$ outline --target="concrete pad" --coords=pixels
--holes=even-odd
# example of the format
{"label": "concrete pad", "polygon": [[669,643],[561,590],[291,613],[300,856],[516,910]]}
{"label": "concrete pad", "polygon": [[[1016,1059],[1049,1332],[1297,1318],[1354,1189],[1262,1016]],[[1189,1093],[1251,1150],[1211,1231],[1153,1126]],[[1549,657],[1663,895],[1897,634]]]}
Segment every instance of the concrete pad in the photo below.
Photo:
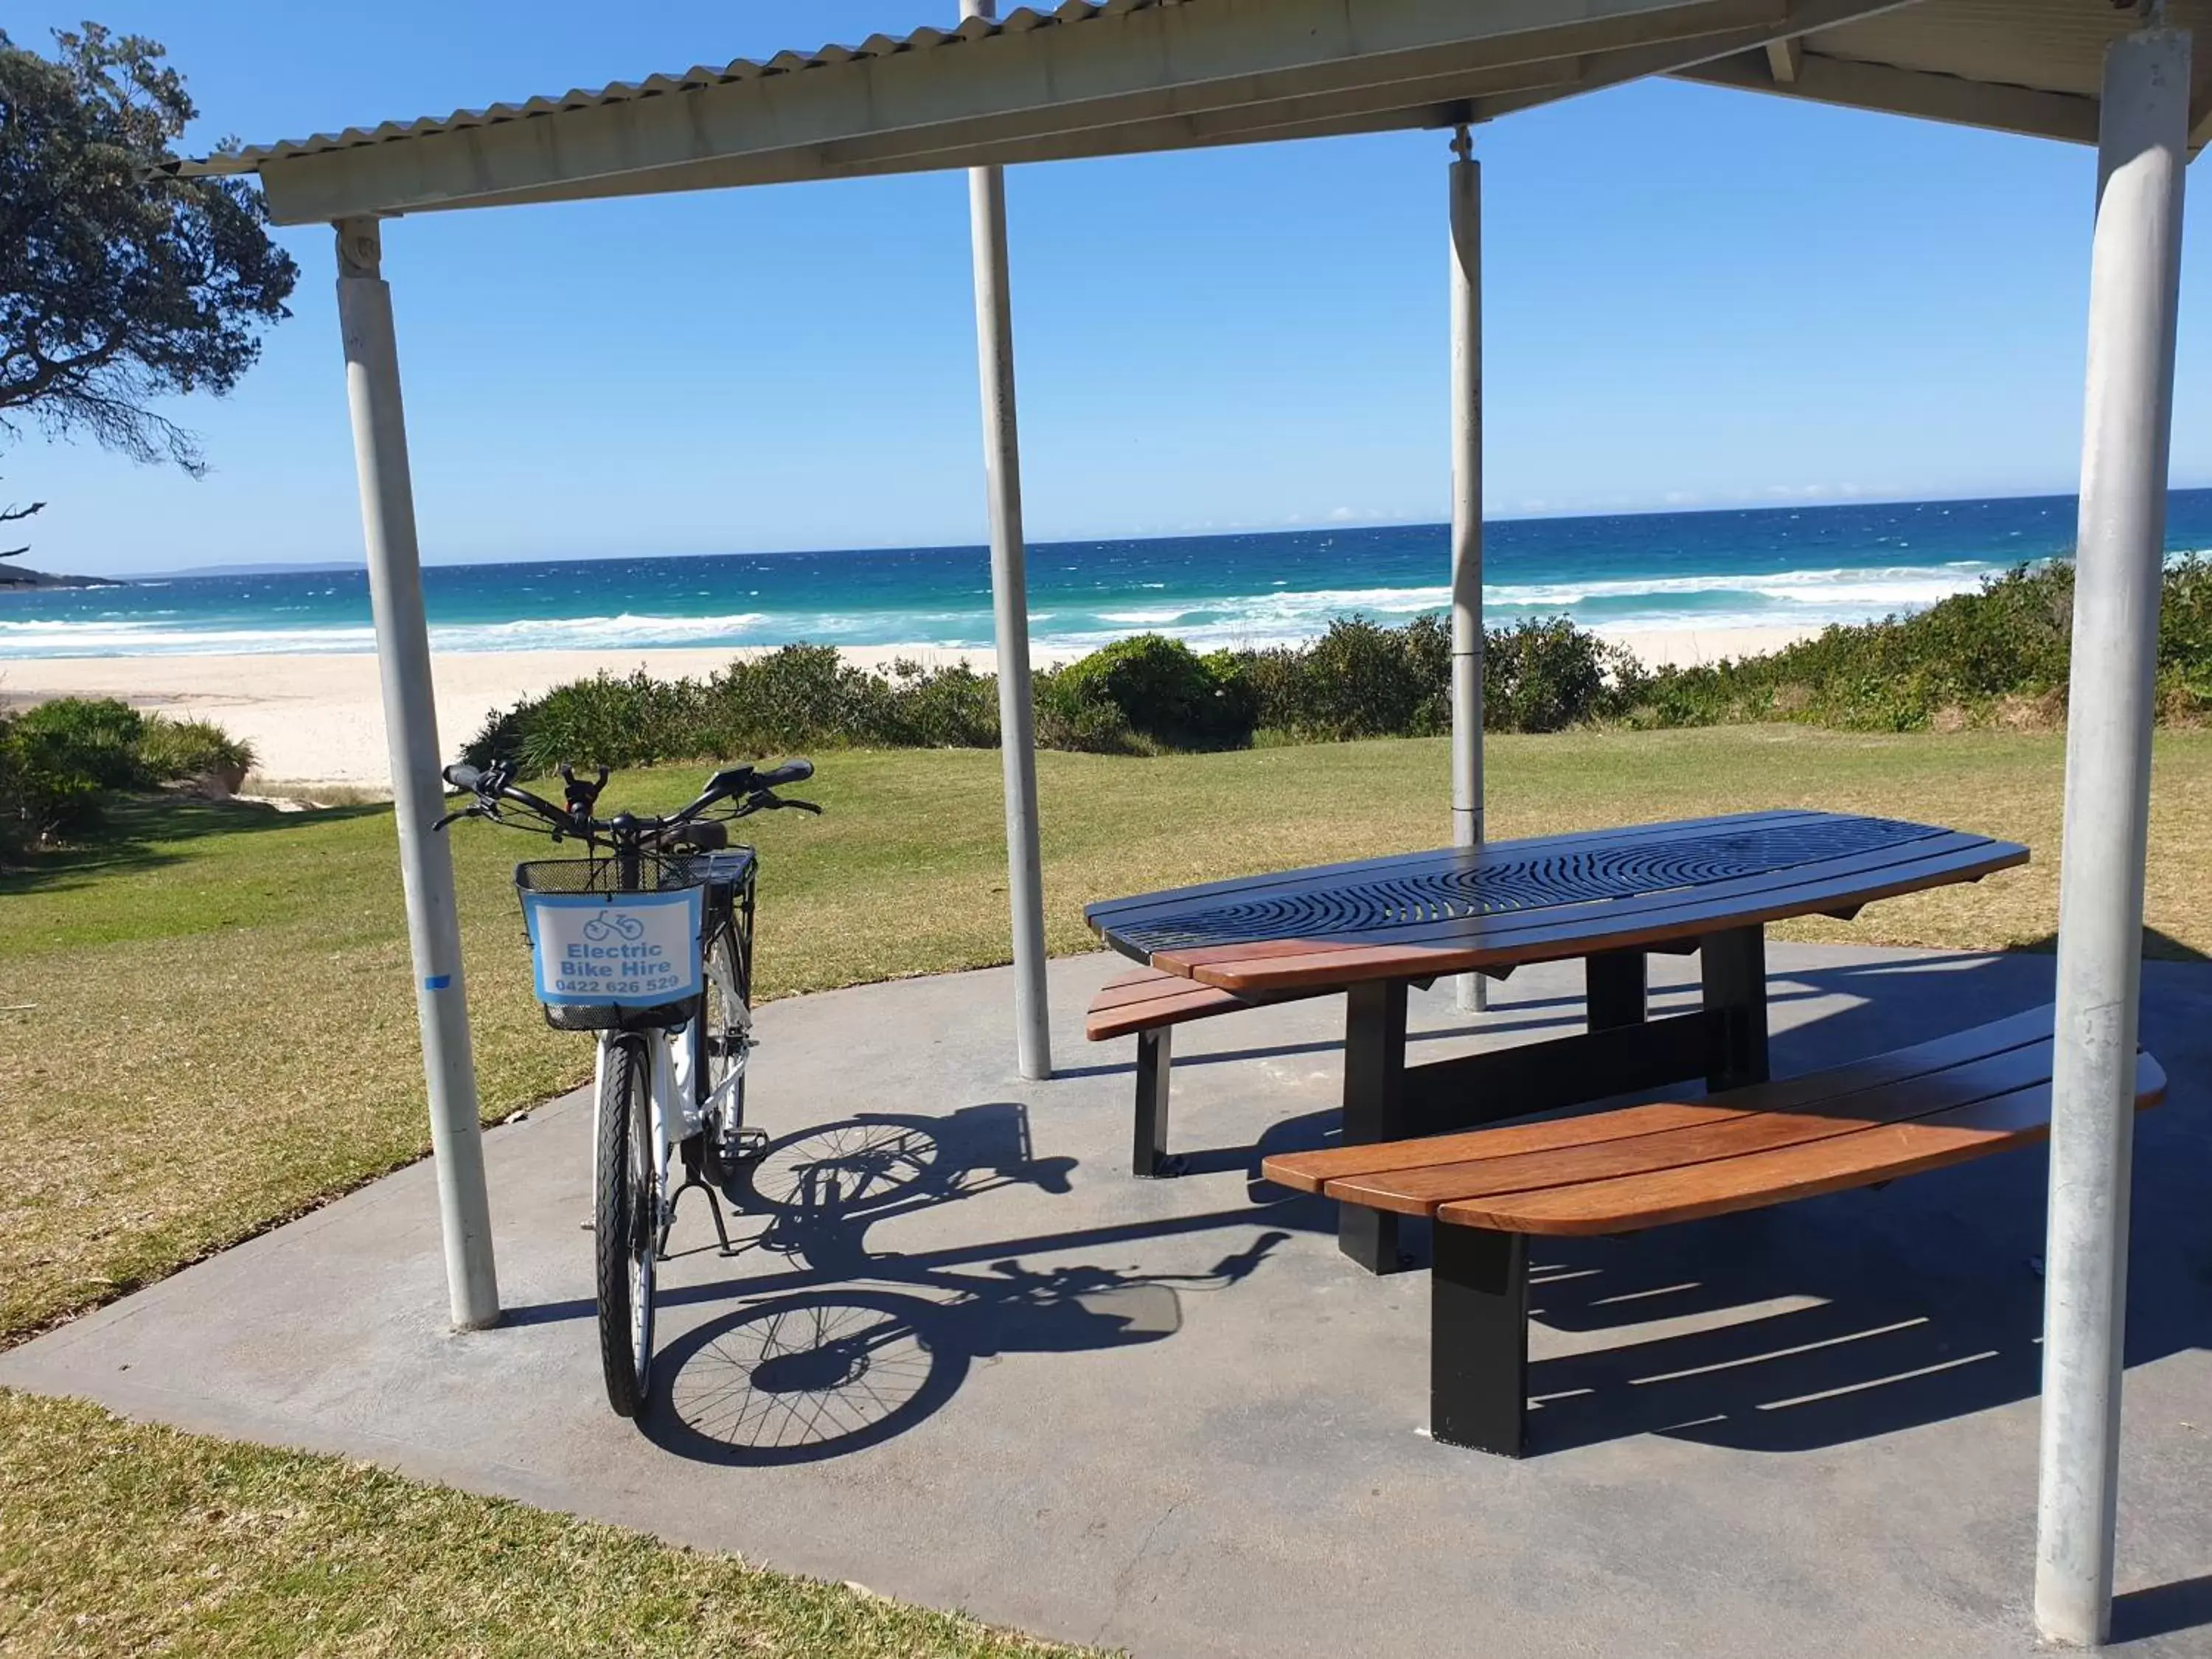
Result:
{"label": "concrete pad", "polygon": [[[1133,1040],[1085,1046],[1080,1010],[1118,963],[1091,957],[1053,964],[1060,1079],[1014,1080],[1008,977],[996,971],[880,985],[778,1003],[762,1012],[753,1114],[778,1139],[725,1259],[695,1193],[664,1274],[656,1423],[644,1434],[607,1411],[598,1370],[586,1218],[590,1103],[573,1096],[487,1137],[507,1322],[488,1334],[448,1334],[430,1170],[419,1165],[0,1358],[0,1384],[87,1396],[131,1414],[260,1441],[339,1452],[1042,1633],[1158,1654],[2027,1654],[2034,1498],[2044,1158],[2020,1152],[1890,1186],[1613,1241],[1538,1242],[1530,1458],[1499,1461],[1426,1439],[1426,1276],[1364,1277],[1335,1251],[1332,1207],[1255,1182],[1261,1152],[1321,1143],[1333,1130],[1342,1005],[1335,999],[1235,1014],[1178,1033],[1173,1143],[1193,1172],[1157,1183],[1128,1176]],[[2212,967],[2150,963],[2144,1035],[2173,1076],[2172,1101],[2140,1123],[2118,1635],[2143,1654],[2212,1654]],[[2010,1012],[2049,996],[2050,958],[1774,946],[1777,1070],[1797,1071]],[[1577,1027],[1580,974],[1563,966],[1516,975],[1486,1017],[1457,1015],[1442,990],[1414,998],[1417,1059]],[[1659,1007],[1689,1004],[1694,962],[1658,957]]]}

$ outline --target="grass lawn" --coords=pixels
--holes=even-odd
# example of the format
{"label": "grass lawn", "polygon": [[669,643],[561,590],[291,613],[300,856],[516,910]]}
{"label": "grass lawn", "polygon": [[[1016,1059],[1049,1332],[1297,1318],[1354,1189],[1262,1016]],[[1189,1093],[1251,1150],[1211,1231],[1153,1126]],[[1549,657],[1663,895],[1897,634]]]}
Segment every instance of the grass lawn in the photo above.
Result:
{"label": "grass lawn", "polygon": [[401,1479],[365,1464],[279,1452],[125,1424],[83,1404],[0,1392],[0,1650],[11,1655],[361,1654],[511,1656],[836,1656],[838,1659],[1003,1659],[1074,1652],[837,1586],[750,1568],[734,1559],[668,1547],[644,1535]]}
{"label": "grass lawn", "polygon": [[[0,1344],[119,1293],[421,1154],[428,1138],[389,812],[370,806],[286,817],[249,807],[152,803],[125,813],[126,837],[0,882]],[[498,1620],[556,1646],[580,1620],[614,1620],[642,1652],[726,1633],[767,1651],[1014,1652],[987,1634],[543,1516],[349,1468],[117,1425],[82,1407],[0,1401],[0,1648],[54,1652],[152,1647],[159,1636],[201,1650],[368,1645],[395,1651],[502,1648]],[[1498,836],[1793,804],[1913,817],[2027,842],[2037,862],[1987,882],[1876,904],[1853,924],[1803,923],[1790,936],[1972,947],[2033,945],[2054,929],[2062,737],[1983,732],[1878,737],[1767,726],[1492,740],[1491,832]],[[1139,760],[1050,753],[1039,757],[1050,945],[1058,952],[1087,948],[1080,909],[1093,898],[1256,870],[1438,844],[1448,830],[1445,746],[1421,739]],[[830,815],[757,819],[763,857],[761,975],[769,996],[1004,960],[1006,925],[997,755],[988,750],[828,754],[809,793]],[[472,823],[454,832],[483,1107],[489,1121],[584,1079],[591,1044],[545,1029],[531,1000],[508,867],[541,844]],[[2212,732],[2177,731],[2159,739],[2148,921],[2172,949],[2212,951]],[[665,807],[689,797],[701,769],[681,767],[621,779],[609,803]],[[276,1639],[265,1620],[299,1632],[311,1613],[330,1640]],[[101,1560],[131,1588],[121,1607],[92,1573]],[[404,1609],[373,1585],[424,1585]]]}

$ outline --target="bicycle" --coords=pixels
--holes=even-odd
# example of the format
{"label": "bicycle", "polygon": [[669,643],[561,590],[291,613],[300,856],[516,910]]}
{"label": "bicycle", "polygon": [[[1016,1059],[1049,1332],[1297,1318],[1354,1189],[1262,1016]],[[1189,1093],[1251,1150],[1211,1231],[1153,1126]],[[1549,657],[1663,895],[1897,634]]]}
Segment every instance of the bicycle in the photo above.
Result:
{"label": "bicycle", "polygon": [[[796,759],[763,772],[748,765],[716,773],[696,800],[665,817],[592,815],[611,770],[586,781],[563,764],[564,805],[514,787],[513,763],[446,768],[445,781],[475,799],[438,820],[437,830],[469,817],[582,844],[583,857],[523,861],[514,870],[540,1003],[555,1029],[596,1031],[593,1202],[595,1287],[603,1370],[610,1404],[623,1418],[642,1417],[651,1400],[655,1273],[684,1191],[704,1189],[724,1254],[731,1249],[716,1188],[729,1188],[768,1146],[765,1133],[744,1123],[744,1078],[753,1039],[750,1010],[757,852],[729,842],[727,825],[761,811],[789,808],[819,814],[815,804],[778,797],[776,788],[812,776],[811,763]],[[672,1191],[672,1152],[684,1175]],[[532,822],[509,817],[505,807],[520,808]]]}

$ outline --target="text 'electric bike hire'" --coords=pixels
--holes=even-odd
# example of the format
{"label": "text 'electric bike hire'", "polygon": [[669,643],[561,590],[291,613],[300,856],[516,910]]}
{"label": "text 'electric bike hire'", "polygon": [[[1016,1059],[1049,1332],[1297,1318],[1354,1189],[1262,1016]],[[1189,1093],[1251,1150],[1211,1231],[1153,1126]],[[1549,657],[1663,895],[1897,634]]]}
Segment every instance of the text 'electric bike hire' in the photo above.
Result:
{"label": "text 'electric bike hire'", "polygon": [[[592,816],[609,769],[586,781],[563,765],[563,806],[514,787],[513,763],[447,768],[446,781],[475,799],[436,827],[471,816],[579,843],[584,856],[523,862],[515,870],[540,1003],[555,1029],[596,1031],[593,1211],[598,1321],[607,1396],[617,1414],[635,1418],[647,1409],[653,1356],[654,1277],[681,1192],[696,1185],[705,1189],[725,1250],[729,1247],[714,1191],[765,1147],[765,1135],[744,1122],[757,861],[753,848],[729,845],[727,824],[761,811],[789,807],[819,813],[812,803],[780,799],[775,790],[811,776],[811,763],[796,759],[766,771],[742,766],[717,773],[694,801],[667,817]],[[672,1164],[679,1160],[684,1178],[672,1188]]]}

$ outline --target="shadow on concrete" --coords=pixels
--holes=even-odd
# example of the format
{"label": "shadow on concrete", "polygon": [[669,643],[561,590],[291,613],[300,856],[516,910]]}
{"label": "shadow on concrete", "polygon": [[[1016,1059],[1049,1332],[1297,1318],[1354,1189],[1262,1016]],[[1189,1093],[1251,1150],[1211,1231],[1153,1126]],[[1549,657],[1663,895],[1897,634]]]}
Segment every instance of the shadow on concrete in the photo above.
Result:
{"label": "shadow on concrete", "polygon": [[[1274,1122],[1255,1143],[1188,1154],[1188,1170],[1244,1174],[1243,1202],[1206,1211],[902,1255],[869,1248],[877,1224],[1016,1184],[1066,1194],[1073,1160],[1034,1156],[1024,1107],[998,1101],[937,1117],[866,1115],[775,1142],[737,1196],[757,1231],[743,1249],[786,1258],[787,1269],[663,1291],[663,1304],[743,1303],[673,1342],[660,1357],[658,1440],[684,1456],[731,1464],[794,1463],[836,1456],[880,1443],[925,1419],[953,1395],[975,1358],[1012,1352],[1079,1353],[1165,1339],[1179,1328],[1185,1294],[1234,1287],[1296,1231],[1334,1234],[1336,1206],[1260,1181],[1265,1155],[1331,1144],[1339,1131],[1334,1110],[1309,1111]],[[1540,1341],[1530,1373],[1530,1449],[1540,1454],[1649,1433],[1746,1449],[1785,1452],[1828,1447],[2016,1402],[2039,1390],[2046,1158],[2039,1151],[2007,1153],[1895,1183],[1613,1239],[1539,1239],[1533,1247],[1532,1318],[1560,1341]],[[2201,972],[2164,965],[2146,977],[2143,1037],[2175,1079],[2168,1105],[2139,1120],[2127,1364],[2212,1345],[2212,1243],[2194,1220],[2212,1177],[2212,1027]],[[1893,959],[1778,976],[1776,995],[1829,997],[1838,1012],[1777,1037],[1776,1070],[1784,1076],[1928,1038],[2036,1006],[2049,996],[2048,975],[2014,955]],[[1242,1232],[1249,1242],[1200,1273],[1145,1273],[1085,1263],[1032,1269],[1024,1260],[1212,1231]],[[2150,1592],[2131,1619],[2178,1618],[2212,1593],[2192,1584]],[[583,1301],[510,1314],[518,1322],[592,1316]],[[1409,1223],[1404,1243],[1416,1261],[1427,1259],[1425,1227]],[[1386,1361],[1425,1369],[1425,1345]]]}
{"label": "shadow on concrete", "polygon": [[923,1421],[954,1395],[973,1360],[1012,1352],[1088,1352],[1165,1339],[1181,1328],[1182,1294],[1224,1287],[1247,1277],[1288,1233],[1265,1231],[1201,1273],[1143,1273],[1086,1264],[1025,1267],[1018,1254],[1185,1231],[1182,1222],[1022,1240],[994,1240],[976,1250],[908,1255],[870,1250],[867,1231],[891,1219],[1021,1182],[1064,1194],[1074,1160],[1032,1156],[1025,1108],[1012,1102],[968,1106],[942,1119],[868,1115],[777,1140],[749,1171],[739,1199],[748,1218],[765,1222],[749,1248],[793,1260],[797,1273],[681,1291],[672,1302],[747,1294],[745,1304],[680,1336],[659,1357],[657,1413],[647,1431],[663,1448],[695,1460],[731,1465],[788,1465],[842,1455],[881,1443]]}
{"label": "shadow on concrete", "polygon": [[2116,1595],[2112,1601],[2111,1641],[2115,1646],[2212,1626],[2212,1573]]}
{"label": "shadow on concrete", "polygon": [[[2154,927],[2145,926],[2142,930],[2142,957],[2148,961],[2212,962],[2212,957],[2200,949]],[[2057,937],[2053,932],[2010,947],[2019,952],[2033,954],[2055,954]]]}

